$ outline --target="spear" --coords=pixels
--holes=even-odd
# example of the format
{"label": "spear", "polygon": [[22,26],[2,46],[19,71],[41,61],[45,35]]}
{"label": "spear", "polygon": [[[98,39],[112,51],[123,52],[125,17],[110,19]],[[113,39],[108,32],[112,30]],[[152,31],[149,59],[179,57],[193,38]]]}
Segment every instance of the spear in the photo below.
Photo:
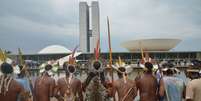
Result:
{"label": "spear", "polygon": [[141,56],[143,60],[144,58],[144,53],[142,47],[141,42],[140,40],[140,44]]}
{"label": "spear", "polygon": [[[113,70],[112,65],[112,51],[111,42],[110,31],[109,18],[107,17],[108,33],[108,37],[109,51],[109,63],[110,73],[112,80],[112,85],[114,82]],[[114,101],[116,101],[115,96],[114,94]]]}
{"label": "spear", "polygon": [[109,51],[109,66],[111,70],[110,74],[112,78],[112,84],[114,81],[113,73],[112,62],[112,53],[111,42],[110,31],[109,18],[107,17],[108,33],[108,37]]}
{"label": "spear", "polygon": [[23,69],[22,67],[21,71],[25,70],[25,75],[27,76],[29,83],[32,94],[32,98],[33,96],[33,87],[32,82],[30,76],[29,71],[28,71],[22,56],[22,52],[20,48],[18,48],[19,61],[19,65],[23,66]]}

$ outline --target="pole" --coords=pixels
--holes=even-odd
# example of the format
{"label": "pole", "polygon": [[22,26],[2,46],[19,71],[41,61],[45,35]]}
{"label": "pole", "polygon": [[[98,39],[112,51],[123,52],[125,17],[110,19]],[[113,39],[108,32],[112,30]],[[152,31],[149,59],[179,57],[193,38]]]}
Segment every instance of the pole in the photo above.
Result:
{"label": "pole", "polygon": [[[109,62],[110,74],[112,81],[112,85],[114,82],[113,70],[112,65],[112,51],[111,42],[110,31],[109,18],[107,17],[108,33],[108,37],[109,51]],[[115,96],[114,94],[114,101],[116,101]]]}
{"label": "pole", "polygon": [[108,33],[108,37],[109,51],[109,66],[111,70],[110,72],[111,74],[112,80],[112,84],[114,80],[113,75],[112,61],[112,53],[111,42],[110,31],[109,18],[107,17]]}

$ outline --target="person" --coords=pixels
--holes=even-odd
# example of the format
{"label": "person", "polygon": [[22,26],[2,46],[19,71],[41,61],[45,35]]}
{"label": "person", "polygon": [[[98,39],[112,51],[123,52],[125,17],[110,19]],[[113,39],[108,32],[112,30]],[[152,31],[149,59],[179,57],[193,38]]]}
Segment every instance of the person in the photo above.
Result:
{"label": "person", "polygon": [[92,62],[92,66],[91,66],[92,68],[90,69],[87,77],[83,84],[83,91],[87,92],[86,93],[86,100],[89,101],[105,101],[112,100],[109,97],[108,93],[107,92],[107,83],[108,83],[105,79],[104,68],[103,70],[102,63],[99,61],[101,60],[96,60]]}
{"label": "person", "polygon": [[[29,100],[31,101],[32,97],[32,90],[34,89],[31,89],[32,85],[31,79],[30,81],[28,77],[26,77],[26,72],[28,72],[24,69],[27,68],[21,65],[19,66],[20,72],[18,75],[18,79],[17,77],[16,80],[22,87],[23,85],[23,87],[25,90],[28,95],[29,93]],[[19,98],[18,101],[20,101]]]}
{"label": "person", "polygon": [[200,74],[199,75],[199,70],[197,69],[193,69],[189,68],[188,70],[187,68],[187,76],[190,80],[197,79],[199,78]]}
{"label": "person", "polygon": [[153,66],[150,62],[146,62],[145,64],[145,68],[147,69],[141,76],[137,76],[135,80],[136,82],[137,89],[139,90],[140,100],[141,101],[156,101],[158,100],[158,96],[163,96],[163,92],[162,90],[164,89],[160,89],[160,91],[157,90],[161,87],[158,87],[157,78],[152,74],[152,70]]}
{"label": "person", "polygon": [[165,94],[164,101],[182,101],[183,97],[184,99],[185,85],[183,80],[179,78],[174,76],[174,70],[172,69],[175,69],[170,67],[166,69],[166,74],[163,78],[164,83],[165,87]]}
{"label": "person", "polygon": [[133,101],[135,98],[137,94],[137,90],[136,85],[134,80],[131,80],[127,78],[126,68],[124,67],[119,67],[117,70],[117,72],[119,79],[115,80],[113,84],[113,90],[112,88],[113,92],[112,90],[113,94],[113,97],[115,97],[115,94],[117,91],[118,99],[117,101]]}
{"label": "person", "polygon": [[66,73],[66,77],[65,77],[58,79],[57,84],[56,90],[55,92],[56,94],[55,93],[56,98],[60,101],[83,101],[82,89],[82,85],[81,81],[74,76],[74,74],[76,70],[75,65],[69,64],[64,63],[63,68],[64,69]]}
{"label": "person", "polygon": [[28,95],[25,92],[24,88],[15,80],[14,80],[12,76],[13,70],[12,66],[10,64],[3,62],[5,63],[1,64],[1,70],[3,74],[3,75],[0,76],[0,100],[3,101],[17,101],[18,94],[19,96],[20,101],[25,101],[29,100],[27,98]]}
{"label": "person", "polygon": [[34,87],[34,101],[50,101],[50,98],[54,96],[55,81],[52,77],[51,79],[51,72],[52,66],[48,64],[45,66],[45,70],[40,77],[36,78],[35,84]]}
{"label": "person", "polygon": [[201,96],[201,85],[200,87],[201,82],[201,78],[200,77],[198,78],[193,80],[188,83],[186,89],[186,101],[200,101],[201,97],[200,94]]}

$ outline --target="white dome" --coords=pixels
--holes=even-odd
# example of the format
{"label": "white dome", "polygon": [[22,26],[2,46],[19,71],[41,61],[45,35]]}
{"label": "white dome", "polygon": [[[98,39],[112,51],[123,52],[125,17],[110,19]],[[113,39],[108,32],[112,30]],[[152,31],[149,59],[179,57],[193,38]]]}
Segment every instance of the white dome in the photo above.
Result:
{"label": "white dome", "polygon": [[60,54],[67,53],[71,53],[71,51],[63,46],[59,45],[52,45],[48,46],[44,48],[40,51],[39,50],[38,54]]}

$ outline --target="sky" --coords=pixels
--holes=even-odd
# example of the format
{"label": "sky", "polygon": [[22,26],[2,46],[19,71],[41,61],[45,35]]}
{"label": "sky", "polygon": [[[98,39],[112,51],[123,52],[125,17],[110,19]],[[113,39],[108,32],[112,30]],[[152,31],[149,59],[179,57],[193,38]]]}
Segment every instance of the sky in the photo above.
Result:
{"label": "sky", "polygon": [[[182,40],[177,47],[172,50],[177,51],[201,51],[201,1],[199,0],[95,0],[99,1],[100,13],[100,25],[101,43],[101,47],[102,51],[106,52],[108,51],[107,30],[107,25],[106,21],[107,15],[110,19],[112,47],[114,52],[123,52],[128,50],[122,48],[120,44],[125,41],[138,39],[159,38],[178,38]],[[90,4],[91,0],[16,0],[0,0],[0,48],[8,50],[13,53],[17,53],[17,48],[21,48],[24,53],[29,53],[33,54],[38,52],[43,48],[49,45],[56,45],[54,44],[62,45],[70,49],[74,47],[79,44],[79,1],[86,1]]]}

